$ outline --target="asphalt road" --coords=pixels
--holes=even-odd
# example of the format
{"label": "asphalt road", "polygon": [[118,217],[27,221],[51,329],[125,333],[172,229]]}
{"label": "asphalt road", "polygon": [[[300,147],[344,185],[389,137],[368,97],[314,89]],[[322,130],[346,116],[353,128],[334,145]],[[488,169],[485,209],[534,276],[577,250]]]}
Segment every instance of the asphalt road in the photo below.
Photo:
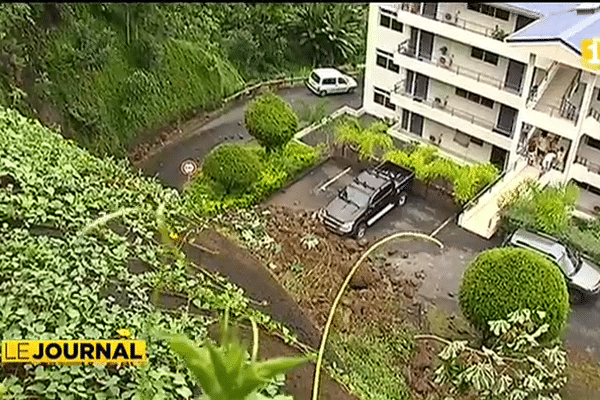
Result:
{"label": "asphalt road", "polygon": [[[457,210],[446,197],[431,191],[426,195],[414,193],[409,196],[405,205],[392,210],[368,229],[365,237],[372,243],[393,233],[407,231],[431,234],[446,222],[443,228],[434,236],[444,244],[444,250],[427,243],[407,242],[400,244],[398,248],[404,248],[409,255],[406,260],[398,254],[387,257],[393,273],[400,277],[415,277],[417,273],[424,276],[418,293],[427,303],[453,313],[459,313],[457,297],[463,271],[480,252],[499,245],[501,240],[497,237],[487,240],[458,227],[453,218]],[[362,168],[345,160],[333,159],[314,169],[297,182],[275,194],[266,202],[270,204],[314,211],[325,205],[345,187]],[[567,346],[571,349],[598,357],[600,353],[600,298],[584,304],[572,306],[565,338]],[[336,180],[332,180],[345,171],[348,167],[352,168]],[[329,182],[325,190],[320,189]]]}
{"label": "asphalt road", "polygon": [[[213,148],[222,143],[229,142],[246,141],[251,139],[242,123],[246,102],[237,102],[227,112],[215,119],[201,126],[191,124],[191,130],[182,132],[180,140],[166,146],[143,163],[140,168],[147,175],[156,176],[164,185],[181,189],[188,179],[180,172],[180,164],[187,159],[193,159],[201,162],[202,158]],[[297,113],[303,109],[305,104],[315,105],[322,101],[326,101],[326,109],[328,114],[345,105],[358,109],[362,106],[363,79],[358,79],[359,86],[353,94],[344,94],[332,95],[321,98],[315,95],[303,86],[279,90],[278,94],[288,102]]]}

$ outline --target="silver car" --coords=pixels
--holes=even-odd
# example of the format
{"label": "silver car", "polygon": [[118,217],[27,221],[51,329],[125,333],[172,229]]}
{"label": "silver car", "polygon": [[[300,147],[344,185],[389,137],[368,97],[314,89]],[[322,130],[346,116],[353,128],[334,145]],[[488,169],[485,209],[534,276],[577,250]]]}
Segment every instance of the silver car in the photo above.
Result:
{"label": "silver car", "polygon": [[572,301],[579,304],[585,297],[600,294],[600,267],[590,259],[564,245],[557,240],[549,236],[538,233],[534,233],[523,229],[519,229],[509,236],[504,243],[505,246],[517,247],[531,250],[540,253],[551,260],[558,266],[565,277],[568,285],[572,290],[570,290]]}

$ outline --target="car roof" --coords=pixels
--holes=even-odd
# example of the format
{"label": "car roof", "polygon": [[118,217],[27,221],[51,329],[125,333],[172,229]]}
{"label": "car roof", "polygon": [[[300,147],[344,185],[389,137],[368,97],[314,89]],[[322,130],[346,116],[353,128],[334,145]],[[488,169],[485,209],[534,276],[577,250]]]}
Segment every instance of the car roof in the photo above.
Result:
{"label": "car roof", "polygon": [[334,77],[345,76],[341,72],[336,69],[332,68],[318,68],[313,70],[313,72],[317,73],[319,76],[324,77]]}
{"label": "car roof", "polygon": [[362,171],[355,179],[356,182],[360,182],[361,185],[365,186],[365,185],[373,191],[378,189],[384,184],[389,181],[381,177],[371,174],[370,171]]}
{"label": "car roof", "polygon": [[549,255],[556,259],[560,259],[564,253],[564,245],[552,238],[547,236],[522,229],[519,229],[510,236],[509,241],[511,244],[528,247],[532,247]]}

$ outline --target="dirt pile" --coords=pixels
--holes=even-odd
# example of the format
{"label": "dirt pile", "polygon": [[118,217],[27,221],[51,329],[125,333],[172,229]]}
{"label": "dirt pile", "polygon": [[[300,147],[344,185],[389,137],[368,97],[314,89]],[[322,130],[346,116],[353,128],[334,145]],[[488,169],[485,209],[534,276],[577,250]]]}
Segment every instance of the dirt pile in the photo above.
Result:
{"label": "dirt pile", "polygon": [[[260,255],[276,277],[294,297],[319,329],[323,328],[335,296],[350,270],[370,245],[366,240],[359,241],[349,238],[343,238],[326,230],[313,214],[306,211],[270,206],[271,217],[267,226],[268,233],[282,247],[273,254],[265,252]],[[376,321],[380,323],[400,323],[406,320],[408,308],[418,305],[415,294],[419,284],[419,280],[403,279],[391,279],[386,270],[377,262],[367,259],[350,281],[350,288],[344,295],[339,316],[351,311],[357,316],[361,316],[367,321]],[[352,325],[341,320],[335,320],[335,328],[342,332],[350,332]]]}

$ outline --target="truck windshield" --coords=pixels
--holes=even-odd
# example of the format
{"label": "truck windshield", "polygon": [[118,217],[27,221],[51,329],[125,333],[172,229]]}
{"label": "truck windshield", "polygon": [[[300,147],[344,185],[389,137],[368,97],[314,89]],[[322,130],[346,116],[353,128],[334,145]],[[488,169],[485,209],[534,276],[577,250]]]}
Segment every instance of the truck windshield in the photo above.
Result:
{"label": "truck windshield", "polygon": [[367,206],[369,201],[369,195],[365,192],[357,188],[352,186],[347,186],[341,193],[340,191],[340,196],[342,199],[355,205],[359,208],[363,208]]}

